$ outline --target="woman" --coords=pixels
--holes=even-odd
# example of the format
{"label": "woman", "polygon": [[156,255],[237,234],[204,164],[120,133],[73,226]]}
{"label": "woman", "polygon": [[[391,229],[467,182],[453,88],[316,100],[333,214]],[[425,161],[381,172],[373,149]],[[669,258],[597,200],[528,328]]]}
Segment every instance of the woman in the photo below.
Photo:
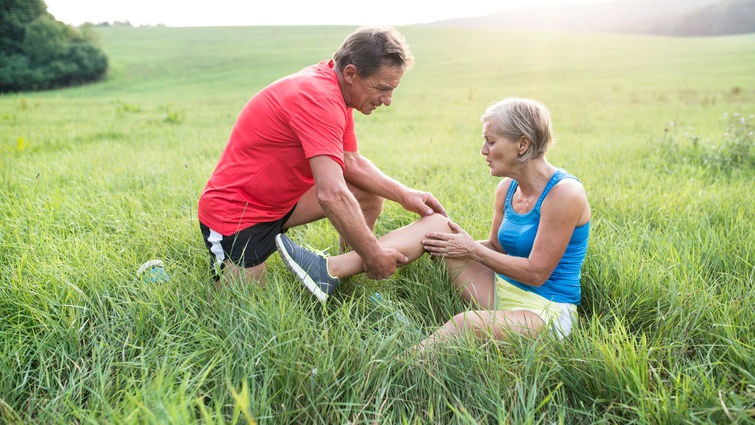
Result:
{"label": "woman", "polygon": [[[503,338],[508,331],[532,335],[549,328],[561,339],[571,331],[580,299],[580,272],[586,253],[591,213],[583,186],[575,177],[549,163],[544,156],[552,141],[551,124],[548,111],[542,103],[530,99],[509,98],[490,106],[482,117],[484,141],[481,150],[492,175],[504,178],[497,187],[492,227],[488,240],[476,241],[455,223],[437,214],[385,235],[379,240],[382,246],[397,249],[412,261],[426,252],[446,263],[457,289],[474,310],[458,314],[420,344],[419,350],[470,331],[479,337]],[[353,252],[333,257],[318,257],[322,276],[317,278],[316,255],[295,245],[286,236],[278,235],[279,251],[286,265],[305,282],[310,277],[316,286],[326,280],[346,277],[362,272],[361,259]]]}

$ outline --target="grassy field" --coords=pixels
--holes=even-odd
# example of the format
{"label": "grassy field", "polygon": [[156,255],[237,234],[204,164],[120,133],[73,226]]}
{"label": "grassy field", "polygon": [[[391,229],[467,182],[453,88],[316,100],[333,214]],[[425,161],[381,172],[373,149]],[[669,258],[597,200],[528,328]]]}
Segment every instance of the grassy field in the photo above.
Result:
{"label": "grassy field", "polygon": [[[257,90],[278,78],[329,57],[352,28],[341,27],[237,28],[109,28],[100,32],[111,66],[107,79],[96,84],[57,91],[0,95],[0,423],[418,423],[588,424],[755,423],[755,146],[755,35],[713,38],[678,38],[402,27],[417,60],[395,94],[393,105],[367,117],[356,114],[360,151],[387,173],[415,188],[432,191],[444,204],[451,217],[478,239],[488,236],[496,178],[490,177],[480,154],[481,112],[494,101],[512,95],[538,98],[550,107],[558,140],[547,158],[582,179],[593,209],[592,232],[583,277],[579,327],[563,344],[546,337],[534,341],[517,338],[481,346],[465,339],[445,347],[431,362],[395,359],[421,337],[394,320],[391,311],[369,300],[378,290],[428,333],[464,308],[438,270],[426,257],[383,282],[355,276],[324,306],[303,290],[274,255],[269,286],[216,289],[207,276],[207,258],[196,220],[197,199],[217,161],[240,109]],[[320,249],[337,247],[337,233],[324,221],[293,230],[294,239]],[[154,285],[135,278],[137,266],[152,258],[163,259],[172,280]],[[390,202],[375,229],[380,235],[416,218]]]}

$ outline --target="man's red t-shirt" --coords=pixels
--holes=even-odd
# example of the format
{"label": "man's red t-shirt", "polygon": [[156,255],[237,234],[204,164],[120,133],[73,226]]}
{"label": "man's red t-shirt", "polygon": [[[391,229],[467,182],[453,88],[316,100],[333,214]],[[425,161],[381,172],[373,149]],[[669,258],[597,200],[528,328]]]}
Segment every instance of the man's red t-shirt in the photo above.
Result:
{"label": "man's red t-shirt", "polygon": [[324,61],[273,83],[256,94],[246,105],[236,122],[227,145],[199,200],[198,213],[200,221],[215,231],[228,236],[254,224],[281,219],[314,183],[308,159],[320,155],[329,155],[343,167],[343,151],[356,151],[357,147],[351,108],[347,108],[338,84],[332,61]]}

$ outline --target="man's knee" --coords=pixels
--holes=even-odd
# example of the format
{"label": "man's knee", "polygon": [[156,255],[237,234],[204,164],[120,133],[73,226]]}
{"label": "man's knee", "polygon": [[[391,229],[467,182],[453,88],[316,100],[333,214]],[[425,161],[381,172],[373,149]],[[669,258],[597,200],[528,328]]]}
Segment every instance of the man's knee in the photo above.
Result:
{"label": "man's knee", "polygon": [[356,198],[359,203],[361,209],[366,218],[371,217],[376,219],[382,211],[384,202],[384,198],[380,196],[371,193],[360,191],[354,194]]}

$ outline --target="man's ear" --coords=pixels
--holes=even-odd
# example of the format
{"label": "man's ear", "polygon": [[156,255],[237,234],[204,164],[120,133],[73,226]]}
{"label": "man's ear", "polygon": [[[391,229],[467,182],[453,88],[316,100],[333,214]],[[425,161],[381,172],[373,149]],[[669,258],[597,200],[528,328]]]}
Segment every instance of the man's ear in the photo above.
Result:
{"label": "man's ear", "polygon": [[344,79],[347,83],[351,84],[358,75],[355,65],[351,64],[349,64],[344,68],[343,73]]}

